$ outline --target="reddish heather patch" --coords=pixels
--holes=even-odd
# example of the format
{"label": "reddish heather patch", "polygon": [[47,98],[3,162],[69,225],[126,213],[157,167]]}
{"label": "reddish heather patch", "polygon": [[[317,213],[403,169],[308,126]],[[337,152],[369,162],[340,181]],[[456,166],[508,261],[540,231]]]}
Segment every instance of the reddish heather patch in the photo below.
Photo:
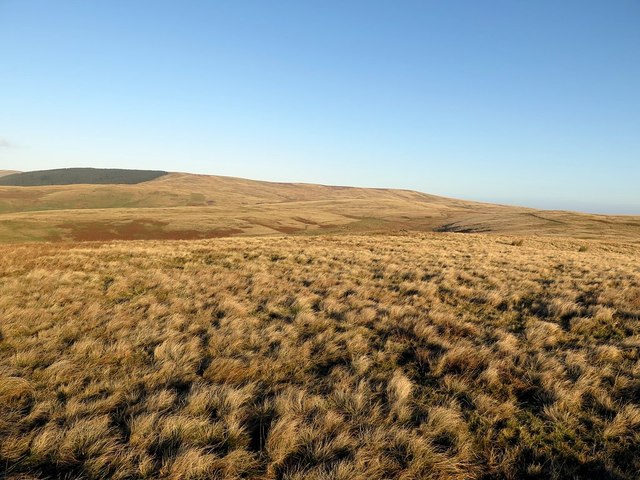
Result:
{"label": "reddish heather patch", "polygon": [[79,224],[67,223],[59,226],[69,230],[73,241],[98,241],[121,240],[138,240],[149,239],[184,240],[226,237],[243,233],[243,230],[231,228],[225,229],[205,230],[205,231],[189,229],[179,230],[163,230],[167,223],[153,220],[136,220],[125,223],[115,224],[92,222]]}

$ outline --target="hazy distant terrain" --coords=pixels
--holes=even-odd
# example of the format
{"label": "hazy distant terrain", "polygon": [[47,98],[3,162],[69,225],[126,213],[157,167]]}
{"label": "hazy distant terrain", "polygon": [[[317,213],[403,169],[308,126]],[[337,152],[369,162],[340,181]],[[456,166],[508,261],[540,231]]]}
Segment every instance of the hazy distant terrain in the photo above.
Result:
{"label": "hazy distant terrain", "polygon": [[566,236],[636,242],[640,240],[640,217],[593,215],[556,211],[547,211],[458,200],[406,190],[374,189],[289,183],[274,183],[226,177],[171,173],[136,185],[91,184],[31,186],[0,186],[0,242],[109,240],[120,239],[193,239],[245,235],[426,231]]}

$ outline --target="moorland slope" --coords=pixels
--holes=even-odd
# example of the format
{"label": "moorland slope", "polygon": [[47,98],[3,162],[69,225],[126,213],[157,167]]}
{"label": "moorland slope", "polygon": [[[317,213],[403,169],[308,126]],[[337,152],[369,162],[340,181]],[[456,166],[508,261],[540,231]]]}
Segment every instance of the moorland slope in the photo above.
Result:
{"label": "moorland slope", "polygon": [[548,211],[451,199],[407,190],[331,186],[308,184],[267,182],[228,177],[172,173],[134,185],[90,184],[33,186],[0,186],[0,242],[154,239],[191,239],[246,235],[419,231],[486,232],[510,234],[568,236],[583,238],[614,239],[635,242],[640,240],[640,217],[579,214],[574,212]]}

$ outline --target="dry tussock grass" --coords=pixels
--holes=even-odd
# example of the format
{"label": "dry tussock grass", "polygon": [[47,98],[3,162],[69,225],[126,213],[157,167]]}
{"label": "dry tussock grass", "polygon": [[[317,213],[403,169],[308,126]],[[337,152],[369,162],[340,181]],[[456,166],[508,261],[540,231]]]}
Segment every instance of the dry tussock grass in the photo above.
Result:
{"label": "dry tussock grass", "polygon": [[587,253],[572,241],[530,239],[516,246],[511,238],[475,235],[424,235],[420,236],[378,236],[242,238],[209,241],[17,246],[0,248],[0,469],[8,478],[122,478],[405,479],[636,478],[640,467],[640,250],[630,245],[590,243]]}

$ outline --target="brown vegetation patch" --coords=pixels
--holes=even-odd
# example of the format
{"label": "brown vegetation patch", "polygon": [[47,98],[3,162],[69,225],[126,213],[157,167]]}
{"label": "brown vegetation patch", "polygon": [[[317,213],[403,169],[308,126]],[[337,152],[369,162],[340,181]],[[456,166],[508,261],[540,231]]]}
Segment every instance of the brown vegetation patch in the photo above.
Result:
{"label": "brown vegetation patch", "polygon": [[227,237],[243,233],[243,230],[233,228],[209,230],[195,230],[191,229],[171,230],[167,229],[168,224],[164,222],[145,219],[141,219],[118,223],[86,222],[75,224],[71,223],[61,224],[60,228],[69,229],[71,238],[75,241],[98,241],[151,239],[158,240],[188,240]]}

